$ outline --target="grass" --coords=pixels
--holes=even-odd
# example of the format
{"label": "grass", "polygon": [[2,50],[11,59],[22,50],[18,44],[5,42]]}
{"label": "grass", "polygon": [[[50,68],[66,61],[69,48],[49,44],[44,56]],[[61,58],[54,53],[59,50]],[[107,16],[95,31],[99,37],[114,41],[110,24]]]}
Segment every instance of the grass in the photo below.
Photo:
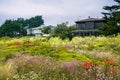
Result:
{"label": "grass", "polygon": [[[0,64],[1,62],[0,69],[0,80],[50,80],[104,80],[102,79],[111,80],[115,80],[120,79],[119,71],[120,67],[120,35],[116,36],[118,37],[83,37],[85,38],[80,37],[76,37],[74,38],[70,41],[66,39],[67,40],[62,40],[59,38],[52,38],[48,39],[46,38],[32,37],[12,38],[4,37],[6,38],[0,38]],[[115,63],[110,63],[113,61]],[[105,61],[107,61],[107,65],[106,63]]]}

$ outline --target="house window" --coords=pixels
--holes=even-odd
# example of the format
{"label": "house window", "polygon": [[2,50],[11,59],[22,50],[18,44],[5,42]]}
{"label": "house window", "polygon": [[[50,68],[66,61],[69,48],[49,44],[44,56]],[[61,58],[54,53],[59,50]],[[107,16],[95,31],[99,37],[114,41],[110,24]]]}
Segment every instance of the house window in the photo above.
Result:
{"label": "house window", "polygon": [[89,29],[93,29],[94,23],[92,22],[86,22],[86,27],[89,31]]}
{"label": "house window", "polygon": [[95,22],[95,24],[94,28],[97,29],[102,26],[102,22]]}
{"label": "house window", "polygon": [[86,28],[85,23],[83,23],[81,28],[82,30],[86,30]]}
{"label": "house window", "polygon": [[80,24],[76,24],[78,31],[80,28]]}
{"label": "house window", "polygon": [[86,28],[85,23],[78,23],[77,25],[77,29],[80,30],[86,30]]}

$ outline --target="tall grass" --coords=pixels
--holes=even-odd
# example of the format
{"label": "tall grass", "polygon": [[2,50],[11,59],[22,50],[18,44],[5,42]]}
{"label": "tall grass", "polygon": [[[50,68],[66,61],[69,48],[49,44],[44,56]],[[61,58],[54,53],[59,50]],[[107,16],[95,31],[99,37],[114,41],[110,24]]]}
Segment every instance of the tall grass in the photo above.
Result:
{"label": "tall grass", "polygon": [[[70,41],[66,39],[67,40],[62,40],[59,38],[51,38],[49,39],[45,38],[33,37],[13,38],[1,38],[0,41],[0,64],[1,62],[0,69],[0,79],[3,80],[30,80],[119,80],[120,78],[119,72],[120,66],[120,34],[116,37],[76,37],[74,38]],[[111,62],[113,61],[114,63]]]}

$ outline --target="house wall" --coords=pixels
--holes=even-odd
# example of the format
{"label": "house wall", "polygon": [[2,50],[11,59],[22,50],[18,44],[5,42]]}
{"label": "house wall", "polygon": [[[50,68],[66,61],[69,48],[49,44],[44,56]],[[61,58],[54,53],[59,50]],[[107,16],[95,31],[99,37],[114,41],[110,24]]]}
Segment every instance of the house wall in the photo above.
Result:
{"label": "house wall", "polygon": [[35,36],[41,36],[41,32],[42,33],[40,28],[38,26],[37,28],[33,28],[27,29],[27,35],[30,35],[31,34]]}
{"label": "house wall", "polygon": [[77,23],[76,26],[77,26],[77,30],[85,30],[86,29],[85,24],[86,23]]}
{"label": "house wall", "polygon": [[79,23],[75,24],[77,25],[77,30],[87,30],[94,29],[94,22],[87,22],[83,23]]}
{"label": "house wall", "polygon": [[41,33],[41,30],[37,29],[36,29],[32,30],[33,35],[34,34],[39,33]]}
{"label": "house wall", "polygon": [[90,30],[97,29],[102,26],[103,22],[85,22],[83,23],[78,23],[76,24],[77,28],[77,30]]}
{"label": "house wall", "polygon": [[94,28],[94,22],[87,22],[85,23],[87,30],[95,29]]}
{"label": "house wall", "polygon": [[107,22],[103,19],[99,19],[101,20],[97,19],[93,20],[95,19],[88,20],[90,19],[84,19],[86,20],[76,21],[76,25],[77,29],[73,31],[72,32],[73,35],[76,36],[93,36],[91,35],[98,36],[99,34],[99,29],[98,31],[99,27],[102,27],[103,23],[105,23]]}

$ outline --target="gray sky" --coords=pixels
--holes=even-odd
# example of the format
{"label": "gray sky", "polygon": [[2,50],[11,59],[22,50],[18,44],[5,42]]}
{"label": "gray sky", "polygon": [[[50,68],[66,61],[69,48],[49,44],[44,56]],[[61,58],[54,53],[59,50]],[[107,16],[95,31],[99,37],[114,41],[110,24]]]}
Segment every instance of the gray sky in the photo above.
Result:
{"label": "gray sky", "polygon": [[101,11],[102,12],[105,10],[101,9],[104,7],[102,6],[114,4],[113,1],[114,0],[0,0],[0,25],[7,19],[16,19],[20,17],[25,18],[25,19],[28,18],[33,17],[37,15],[42,15],[46,25],[53,25],[60,24],[60,23],[68,21],[70,25],[71,24],[74,24],[75,21],[79,19],[83,19],[88,17],[89,16],[96,18],[99,17],[99,18],[102,17]]}

